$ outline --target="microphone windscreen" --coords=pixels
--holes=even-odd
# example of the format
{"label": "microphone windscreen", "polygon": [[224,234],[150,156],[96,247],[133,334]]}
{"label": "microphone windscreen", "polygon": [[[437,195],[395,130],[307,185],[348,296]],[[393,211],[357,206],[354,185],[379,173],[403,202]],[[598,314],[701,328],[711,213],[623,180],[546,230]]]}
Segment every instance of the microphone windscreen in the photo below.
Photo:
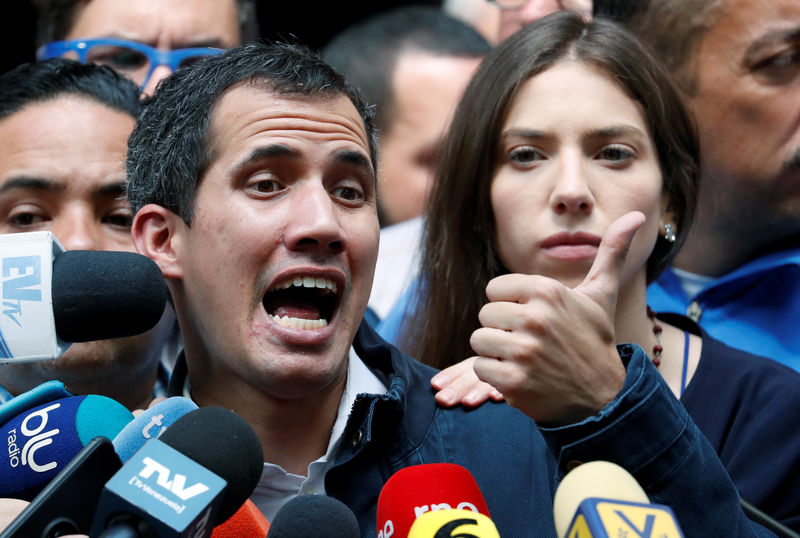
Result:
{"label": "microphone windscreen", "polygon": [[556,532],[559,537],[564,536],[577,511],[580,504],[587,498],[601,498],[640,503],[650,503],[649,499],[644,491],[632,475],[619,465],[605,461],[593,461],[581,464],[567,473],[558,486],[555,493],[553,507]]}
{"label": "microphone windscreen", "polygon": [[261,475],[263,468],[263,454],[260,441],[248,423],[233,411],[217,407],[209,406],[196,409],[179,418],[159,437],[160,441],[168,445],[226,481],[227,485],[218,513],[218,521],[224,521],[230,518],[252,493]]}
{"label": "microphone windscreen", "polygon": [[73,250],[61,253],[54,259],[52,279],[52,295],[56,334],[63,340],[69,342],[82,342],[131,336],[143,333],[156,325],[163,313],[168,293],[165,281],[159,267],[150,259],[142,255],[130,252]]}
{"label": "microphone windscreen", "polygon": [[380,493],[377,508],[377,529],[387,535],[390,531],[396,536],[407,536],[415,519],[425,512],[452,509],[464,509],[490,516],[488,507],[472,474],[465,467],[448,463],[433,463],[410,466],[399,470],[389,478]]}
{"label": "microphone windscreen", "polygon": [[343,503],[335,498],[322,495],[299,495],[286,503],[276,514],[271,523],[268,538],[303,538],[321,536],[328,538],[359,538],[361,534],[357,520],[353,512]]}
{"label": "microphone windscreen", "polygon": [[482,514],[467,510],[450,509],[424,513],[415,520],[408,534],[408,538],[438,538],[443,537],[500,538],[496,527],[489,517]]}
{"label": "microphone windscreen", "polygon": [[4,424],[16,416],[27,410],[44,403],[63,398],[73,396],[65,387],[62,381],[52,380],[41,384],[28,391],[22,393],[0,405],[0,424]]}
{"label": "microphone windscreen", "polygon": [[176,396],[165,399],[141,413],[133,420],[126,425],[113,440],[114,447],[122,462],[127,462],[149,439],[158,437],[179,418],[199,407],[188,398]]}
{"label": "microphone windscreen", "polygon": [[2,428],[2,434],[8,441],[8,458],[0,458],[0,497],[9,497],[30,500],[76,455],[96,436],[114,438],[133,417],[132,413],[121,404],[110,398],[98,395],[87,395],[70,397],[45,403],[27,410],[8,421]]}
{"label": "microphone windscreen", "polygon": [[210,538],[263,538],[267,536],[270,525],[267,519],[249,498],[228,520],[214,528]]}

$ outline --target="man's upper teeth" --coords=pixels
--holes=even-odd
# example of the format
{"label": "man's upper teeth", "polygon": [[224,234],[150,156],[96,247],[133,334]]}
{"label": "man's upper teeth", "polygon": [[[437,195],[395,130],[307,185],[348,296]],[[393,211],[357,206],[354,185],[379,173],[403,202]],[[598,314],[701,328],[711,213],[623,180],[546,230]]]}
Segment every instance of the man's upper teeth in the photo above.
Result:
{"label": "man's upper teeth", "polygon": [[292,287],[300,287],[313,288],[328,289],[335,293],[337,292],[337,287],[336,283],[326,278],[307,276],[296,276],[294,278],[276,286],[276,289],[286,289]]}

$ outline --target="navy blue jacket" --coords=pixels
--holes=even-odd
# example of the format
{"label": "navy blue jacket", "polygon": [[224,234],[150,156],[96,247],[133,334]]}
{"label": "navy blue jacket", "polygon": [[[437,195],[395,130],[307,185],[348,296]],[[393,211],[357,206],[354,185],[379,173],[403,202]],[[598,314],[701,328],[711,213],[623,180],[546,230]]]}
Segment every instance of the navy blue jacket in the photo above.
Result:
{"label": "navy blue jacket", "polygon": [[355,351],[389,389],[386,395],[359,395],[351,414],[333,467],[326,475],[325,485],[327,493],[343,501],[356,513],[364,537],[376,537],[376,506],[381,487],[395,471],[403,467],[425,463],[448,462],[464,466],[473,474],[486,500],[494,523],[503,538],[555,535],[551,505],[554,492],[568,462],[602,460],[616,462],[630,471],[654,502],[671,506],[686,536],[773,536],[770,532],[749,521],[740,509],[738,494],[714,450],[689,417],[683,405],[673,395],[641,348],[633,345],[617,346],[627,367],[627,377],[621,393],[596,416],[567,427],[541,428],[525,415],[503,403],[489,403],[474,409],[437,407],[429,381],[435,371],[405,355],[382,340],[366,323],[362,323],[354,343]]}
{"label": "navy blue jacket", "polygon": [[[362,322],[353,345],[360,358],[389,388],[384,395],[360,394],[355,401],[332,466],[325,476],[325,491],[348,505],[356,515],[364,538],[376,538],[377,501],[382,487],[394,472],[410,465],[447,462],[462,465],[475,477],[502,538],[555,536],[552,501],[557,486],[570,462],[611,461],[625,467],[644,488],[652,502],[671,506],[686,537],[728,537],[775,536],[747,518],[740,508],[738,493],[712,447],[671,392],[641,348],[630,344],[617,346],[628,373],[622,391],[599,414],[574,425],[556,428],[540,427],[527,416],[504,403],[487,403],[475,409],[459,407],[447,410],[436,405],[430,380],[435,371],[406,355],[380,338],[366,322]],[[185,360],[179,359],[170,382],[170,395],[181,395],[186,374]]]}

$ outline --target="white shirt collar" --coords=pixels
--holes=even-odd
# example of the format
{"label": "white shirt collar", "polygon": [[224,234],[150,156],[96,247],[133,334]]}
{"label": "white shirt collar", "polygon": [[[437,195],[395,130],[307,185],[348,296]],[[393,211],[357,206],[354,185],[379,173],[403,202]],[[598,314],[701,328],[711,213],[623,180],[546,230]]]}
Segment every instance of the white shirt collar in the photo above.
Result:
{"label": "white shirt collar", "polygon": [[[325,494],[324,479],[330,461],[332,461],[345,428],[348,417],[358,394],[364,393],[375,394],[385,394],[388,389],[362,361],[351,346],[349,355],[347,379],[331,434],[326,453],[322,456],[309,464],[307,477],[286,472],[281,466],[265,462],[260,480],[250,498],[268,519],[272,520],[279,509],[292,498],[299,494]],[[183,386],[183,395],[191,399],[188,375]]]}

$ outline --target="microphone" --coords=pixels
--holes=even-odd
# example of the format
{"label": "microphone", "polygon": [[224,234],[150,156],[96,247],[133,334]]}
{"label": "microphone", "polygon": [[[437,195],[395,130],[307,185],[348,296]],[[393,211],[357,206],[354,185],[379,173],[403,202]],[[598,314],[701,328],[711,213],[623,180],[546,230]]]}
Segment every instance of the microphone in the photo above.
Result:
{"label": "microphone", "polygon": [[147,257],[131,252],[91,251],[65,251],[51,232],[28,232],[0,235],[0,273],[2,280],[2,314],[0,318],[0,363],[52,360],[64,353],[71,343],[132,336],[146,331],[155,326],[163,313],[168,293],[164,279],[157,265]]}
{"label": "microphone", "polygon": [[27,410],[44,403],[74,395],[67,391],[63,383],[57,380],[50,380],[39,385],[28,391],[22,393],[0,405],[0,424],[4,424],[16,416]]}
{"label": "microphone", "polygon": [[0,431],[7,442],[7,456],[0,458],[0,496],[29,500],[36,496],[49,481],[95,437],[100,436],[111,438],[117,435],[134,416],[121,404],[110,398],[98,395],[83,395],[64,398],[44,403],[26,410],[6,422]]}
{"label": "microphone", "polygon": [[415,465],[401,469],[391,476],[384,485],[379,496],[377,508],[377,520],[378,538],[388,538],[392,536],[407,536],[415,520],[426,513],[453,509],[470,511],[490,517],[488,507],[472,474],[465,467],[448,463],[434,463]]}
{"label": "microphone", "polygon": [[304,538],[322,536],[329,538],[359,538],[361,534],[357,520],[352,510],[339,500],[325,495],[299,495],[288,501],[275,515],[269,529],[268,538]]}
{"label": "microphone", "polygon": [[17,517],[0,534],[0,538],[53,538],[67,534],[88,534],[99,498],[104,485],[119,469],[122,464],[113,447],[111,441],[104,437],[95,437],[58,473]]}
{"label": "microphone", "polygon": [[414,521],[408,534],[408,538],[435,538],[456,536],[460,537],[485,538],[501,538],[492,520],[483,514],[467,510],[450,509],[424,513]]}
{"label": "microphone", "polygon": [[105,484],[91,530],[91,536],[133,536],[153,534],[164,537],[209,536],[216,522],[228,520],[245,501],[255,487],[263,469],[263,456],[260,442],[250,426],[232,411],[216,407],[201,407],[179,418],[158,438],[150,440]]}
{"label": "microphone", "polygon": [[124,427],[113,439],[113,445],[122,462],[127,462],[147,441],[158,437],[170,426],[183,416],[199,407],[188,398],[177,396],[166,399],[149,408],[141,413]]}
{"label": "microphone", "polygon": [[626,535],[647,537],[654,536],[661,538],[683,538],[683,534],[671,509],[665,505],[651,504],[643,489],[624,468],[606,461],[594,461],[579,465],[567,474],[556,489],[553,506],[556,532],[558,537],[577,536],[604,538]]}
{"label": "microphone", "polygon": [[210,538],[263,538],[267,536],[270,525],[267,519],[251,500],[248,499],[228,520],[214,528]]}

